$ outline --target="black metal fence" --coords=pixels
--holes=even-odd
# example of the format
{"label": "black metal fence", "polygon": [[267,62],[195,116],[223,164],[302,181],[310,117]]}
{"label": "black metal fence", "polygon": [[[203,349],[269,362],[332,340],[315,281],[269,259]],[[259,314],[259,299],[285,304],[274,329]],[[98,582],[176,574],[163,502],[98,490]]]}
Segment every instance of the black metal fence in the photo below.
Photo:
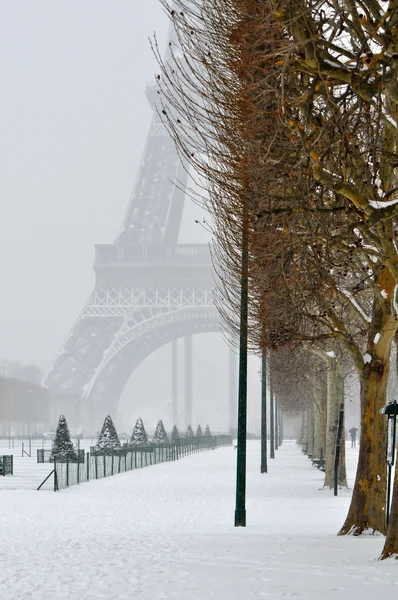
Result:
{"label": "black metal fence", "polygon": [[177,441],[157,445],[153,444],[145,448],[137,448],[133,449],[125,448],[112,453],[103,454],[87,452],[83,460],[77,462],[54,462],[54,491],[95,479],[99,479],[128,471],[161,463],[178,460],[191,454],[206,450],[215,449],[219,447],[232,444],[232,437],[227,435],[219,435],[210,437],[183,439]]}
{"label": "black metal fence", "polygon": [[[44,449],[38,448],[37,451],[37,463],[41,463],[52,462],[50,459],[51,459],[52,450],[50,449]],[[80,450],[76,451],[78,454],[78,462],[84,462],[85,450],[83,449],[78,449]]]}
{"label": "black metal fence", "polygon": [[[149,450],[124,448],[113,455],[95,455],[89,450],[95,440],[91,438],[76,441],[76,447],[80,445],[79,462],[55,463],[49,462],[52,443],[50,439],[15,440],[10,438],[0,439],[0,472],[5,467],[0,478],[0,490],[31,489],[51,490],[64,488],[82,482],[109,476],[126,471],[182,458],[190,454],[204,450],[232,444],[232,436],[224,435],[218,435],[211,437],[183,439],[176,442],[156,446],[151,444]],[[3,456],[8,457],[4,461]]]}

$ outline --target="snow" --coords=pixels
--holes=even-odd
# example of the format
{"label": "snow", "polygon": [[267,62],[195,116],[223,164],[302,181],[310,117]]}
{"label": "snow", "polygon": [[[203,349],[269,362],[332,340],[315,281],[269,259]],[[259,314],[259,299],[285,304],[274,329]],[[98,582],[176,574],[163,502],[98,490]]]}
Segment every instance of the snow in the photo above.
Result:
{"label": "snow", "polygon": [[369,204],[374,208],[378,209],[386,207],[397,204],[398,203],[398,199],[394,199],[394,200],[380,202],[371,200],[369,200]]}
{"label": "snow", "polygon": [[[59,493],[13,490],[1,490],[0,598],[24,600],[132,600],[250,600],[256,598],[282,599],[292,597],[320,600],[364,600],[375,597],[391,600],[397,597],[397,566],[395,561],[377,562],[384,540],[383,536],[336,537],[349,506],[350,492],[341,493],[336,499],[331,491],[320,491],[324,477],[298,449],[293,441],[285,441],[269,464],[269,474],[260,474],[260,442],[248,442],[247,528],[233,528],[235,492],[236,451],[231,447],[196,454],[176,462],[163,464],[72,487]],[[347,445],[349,484],[352,485],[358,450]]]}
{"label": "snow", "polygon": [[388,294],[387,294],[386,290],[382,289],[384,290],[381,290],[381,294],[384,299],[387,299],[388,298]]}
{"label": "snow", "polygon": [[351,293],[347,290],[339,287],[339,290],[348,300],[356,309],[358,312],[367,323],[371,323],[371,317],[365,313],[363,309],[356,300]]}
{"label": "snow", "polygon": [[377,344],[379,341],[381,336],[380,333],[376,333],[374,337],[374,344]]}
{"label": "snow", "polygon": [[372,356],[368,353],[367,353],[363,356],[364,364],[370,363],[372,360]]}
{"label": "snow", "polygon": [[329,351],[325,353],[327,354],[326,355],[332,358],[336,358],[336,355],[334,351]]}
{"label": "snow", "polygon": [[337,62],[331,61],[327,59],[325,59],[324,62],[329,65],[335,68],[342,69],[344,68],[344,66]]}
{"label": "snow", "polygon": [[387,113],[385,113],[385,116],[391,124],[393,124],[394,127],[398,128],[398,124],[397,123],[391,115]]}

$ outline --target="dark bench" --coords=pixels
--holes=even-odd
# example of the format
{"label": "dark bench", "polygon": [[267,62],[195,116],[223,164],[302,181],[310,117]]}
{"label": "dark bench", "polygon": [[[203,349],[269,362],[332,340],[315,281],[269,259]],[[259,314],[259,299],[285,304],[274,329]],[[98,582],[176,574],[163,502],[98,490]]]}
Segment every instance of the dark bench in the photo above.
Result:
{"label": "dark bench", "polygon": [[325,472],[325,468],[326,462],[324,458],[323,452],[323,448],[320,448],[319,453],[319,457],[317,458],[312,458],[312,462],[313,466],[315,466],[320,470],[324,472]]}

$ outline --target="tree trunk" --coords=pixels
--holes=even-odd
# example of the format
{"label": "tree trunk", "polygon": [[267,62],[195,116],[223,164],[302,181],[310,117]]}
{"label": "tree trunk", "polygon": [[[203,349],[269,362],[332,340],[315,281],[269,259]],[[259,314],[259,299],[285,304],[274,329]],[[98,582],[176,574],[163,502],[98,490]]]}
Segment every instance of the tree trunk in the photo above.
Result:
{"label": "tree trunk", "polygon": [[317,394],[316,402],[314,400],[314,407],[313,411],[314,419],[314,427],[313,458],[319,459],[321,448],[324,455],[325,449],[325,430],[326,432],[325,421],[326,412],[323,407],[324,401],[322,402],[321,394]]}
{"label": "tree trunk", "polygon": [[[383,560],[392,556],[394,556],[398,561],[398,467],[395,468],[395,473],[393,489],[393,494],[391,508],[389,519],[389,524],[385,544],[380,559]],[[387,420],[385,416],[383,420]]]}
{"label": "tree trunk", "polygon": [[338,535],[350,534],[359,535],[364,531],[370,529],[386,533],[385,516],[386,481],[385,449],[384,444],[386,429],[386,419],[378,413],[385,403],[388,374],[388,363],[384,364],[379,361],[373,360],[364,366],[364,373],[361,379],[361,425],[359,456],[357,471],[350,508],[345,522]]}
{"label": "tree trunk", "polygon": [[[398,468],[395,464],[395,473],[394,480],[392,501],[386,540],[380,559],[383,560],[395,555],[398,560]],[[398,333],[395,336],[394,352],[395,362],[394,376],[398,371],[398,354],[397,350],[398,342]],[[387,422],[387,418],[384,415],[383,420]]]}
{"label": "tree trunk", "polygon": [[309,412],[308,419],[309,417],[308,438],[308,442],[307,451],[309,455],[313,456],[314,448],[314,416],[315,408],[313,404],[312,405],[311,409]]}
{"label": "tree trunk", "polygon": [[[345,410],[344,412],[344,417],[342,430],[340,444],[340,456],[338,474],[338,485],[344,488],[348,488],[347,478],[346,471],[346,456],[345,447],[346,449],[345,440]],[[344,386],[344,381],[343,384]]]}
{"label": "tree trunk", "polygon": [[[344,386],[343,371],[341,362],[334,357],[328,357],[327,386],[327,417],[326,440],[326,465],[324,487],[328,487],[332,489],[334,485],[334,468],[336,445],[336,440],[340,408],[341,403],[344,403]],[[345,463],[345,454],[343,446],[340,453],[340,462],[338,474],[338,485],[347,487]],[[342,435],[342,446],[345,445],[344,435]]]}
{"label": "tree trunk", "polygon": [[348,515],[339,535],[350,534],[359,535],[364,531],[370,529],[386,534],[385,510],[387,477],[385,460],[386,418],[379,412],[386,402],[387,388],[389,373],[391,346],[398,324],[392,300],[396,285],[388,269],[382,269],[377,282],[384,294],[383,298],[375,297],[372,310],[372,320],[368,328],[367,353],[363,368],[359,373],[361,385],[361,424],[359,457],[354,488]]}

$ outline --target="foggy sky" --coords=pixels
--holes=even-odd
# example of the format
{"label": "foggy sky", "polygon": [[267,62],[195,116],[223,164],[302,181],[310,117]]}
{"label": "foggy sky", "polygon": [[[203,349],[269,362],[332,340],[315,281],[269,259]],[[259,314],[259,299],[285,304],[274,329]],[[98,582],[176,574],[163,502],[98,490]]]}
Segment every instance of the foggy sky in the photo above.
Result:
{"label": "foggy sky", "polygon": [[[165,45],[168,23],[158,0],[90,0],[66,2],[59,0],[0,0],[0,69],[2,88],[0,103],[0,168],[1,172],[0,267],[2,290],[0,301],[0,358],[35,362],[45,367],[54,359],[94,286],[94,243],[113,243],[121,225],[140,162],[152,114],[144,94],[146,84],[158,70],[147,39],[156,31],[161,47]],[[199,242],[207,241],[207,235],[194,221],[201,216],[201,210],[187,200],[180,241]]]}
{"label": "foggy sky", "polygon": [[146,82],[152,80],[157,65],[151,54],[148,39],[155,29],[164,44],[167,21],[157,0],[143,2],[98,0],[66,3],[59,0],[23,0],[16,2],[4,0],[0,3],[0,68],[2,87],[0,103],[1,134],[0,143],[1,194],[0,249],[2,278],[0,356],[24,360],[53,358],[94,286],[93,260],[95,243],[110,243],[116,236],[126,209],[143,149],[151,115],[144,93]]}

